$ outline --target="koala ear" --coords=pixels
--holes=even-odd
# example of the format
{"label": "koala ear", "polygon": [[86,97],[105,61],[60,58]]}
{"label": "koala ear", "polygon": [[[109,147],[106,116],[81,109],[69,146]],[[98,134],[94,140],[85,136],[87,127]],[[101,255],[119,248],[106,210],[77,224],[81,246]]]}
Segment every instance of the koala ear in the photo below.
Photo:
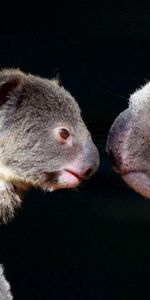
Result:
{"label": "koala ear", "polygon": [[22,72],[18,71],[10,74],[10,73],[9,69],[8,71],[4,71],[0,72],[0,105],[5,104],[6,101],[8,100],[9,94],[13,92],[20,84],[22,80],[22,75],[21,77]]}

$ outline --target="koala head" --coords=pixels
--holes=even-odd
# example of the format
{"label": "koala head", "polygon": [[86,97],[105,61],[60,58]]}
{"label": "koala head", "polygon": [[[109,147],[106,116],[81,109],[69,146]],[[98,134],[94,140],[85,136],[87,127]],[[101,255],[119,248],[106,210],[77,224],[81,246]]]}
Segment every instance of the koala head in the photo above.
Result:
{"label": "koala head", "polygon": [[96,171],[99,165],[99,154],[97,149],[92,140],[91,136],[82,119],[80,109],[77,103],[70,93],[60,86],[56,80],[51,80],[45,79],[29,74],[27,75],[18,70],[5,70],[0,73],[0,190],[5,190],[5,183],[12,184],[15,191],[26,189],[30,186],[35,186],[40,187],[45,190],[54,190],[62,188],[71,188],[77,186],[82,180],[89,179]]}
{"label": "koala head", "polygon": [[108,136],[107,145],[107,151],[109,155],[110,159],[115,170],[119,173],[129,186],[144,196],[150,198],[150,82],[130,96],[129,103],[129,107],[118,116],[111,128]]}

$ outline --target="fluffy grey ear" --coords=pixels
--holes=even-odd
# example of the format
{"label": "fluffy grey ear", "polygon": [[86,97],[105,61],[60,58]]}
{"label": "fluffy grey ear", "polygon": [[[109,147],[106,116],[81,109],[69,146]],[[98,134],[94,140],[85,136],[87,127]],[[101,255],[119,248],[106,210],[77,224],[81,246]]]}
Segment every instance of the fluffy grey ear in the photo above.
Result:
{"label": "fluffy grey ear", "polygon": [[6,280],[4,276],[3,269],[2,265],[0,265],[0,300],[12,300],[13,298],[10,291],[10,286],[9,284]]}
{"label": "fluffy grey ear", "polygon": [[7,100],[10,94],[14,92],[20,85],[22,81],[23,75],[23,73],[21,71],[17,70],[4,70],[0,72],[0,105],[4,105]]}
{"label": "fluffy grey ear", "polygon": [[0,105],[4,104],[5,103],[10,92],[18,86],[19,82],[20,81],[16,78],[9,80],[5,82],[1,82],[0,85]]}

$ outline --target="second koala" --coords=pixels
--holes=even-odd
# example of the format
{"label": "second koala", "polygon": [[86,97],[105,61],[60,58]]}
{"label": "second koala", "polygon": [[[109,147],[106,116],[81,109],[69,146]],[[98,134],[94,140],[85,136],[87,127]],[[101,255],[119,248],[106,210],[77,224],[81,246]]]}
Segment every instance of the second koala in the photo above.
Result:
{"label": "second koala", "polygon": [[142,195],[146,197],[150,198],[150,128],[149,130],[150,122],[150,83],[147,83],[145,86],[136,91],[130,96],[129,103],[129,107],[118,116],[111,128],[108,137],[107,146],[107,150],[111,161],[115,170],[120,174],[127,184]]}

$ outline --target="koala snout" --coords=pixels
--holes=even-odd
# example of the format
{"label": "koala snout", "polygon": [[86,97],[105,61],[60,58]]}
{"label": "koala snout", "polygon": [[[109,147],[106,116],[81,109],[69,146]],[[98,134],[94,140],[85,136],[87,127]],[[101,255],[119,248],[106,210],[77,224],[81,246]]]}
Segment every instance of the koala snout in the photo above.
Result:
{"label": "koala snout", "polygon": [[86,180],[90,178],[98,169],[100,162],[100,157],[98,149],[92,141],[90,141],[86,143],[82,152],[81,153],[75,160],[72,164],[67,166],[65,169],[67,169],[75,173],[76,174],[78,174],[78,178],[79,176],[81,180]]}
{"label": "koala snout", "polygon": [[74,187],[80,184],[82,182],[81,181],[89,179],[97,170],[99,166],[100,160],[99,154],[98,150],[92,141],[91,141],[87,143],[86,144],[82,152],[74,161],[64,166],[58,178],[58,185],[54,187],[54,189],[59,188],[60,184],[61,186],[70,187]]}

